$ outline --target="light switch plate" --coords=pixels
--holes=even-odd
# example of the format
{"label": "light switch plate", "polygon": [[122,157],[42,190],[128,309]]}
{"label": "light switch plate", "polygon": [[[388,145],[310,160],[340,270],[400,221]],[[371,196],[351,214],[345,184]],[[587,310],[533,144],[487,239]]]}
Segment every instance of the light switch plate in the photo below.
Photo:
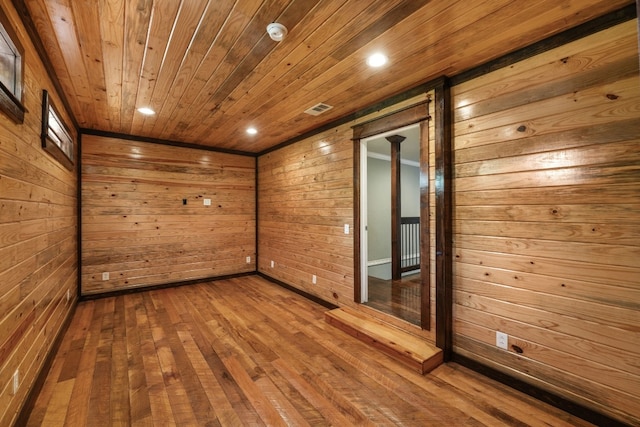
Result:
{"label": "light switch plate", "polygon": [[508,350],[508,336],[507,334],[502,332],[496,331],[496,346],[503,349]]}
{"label": "light switch plate", "polygon": [[209,199],[205,198],[204,200],[203,198],[203,202],[205,206],[211,206],[211,199]]}
{"label": "light switch plate", "polygon": [[20,382],[19,370],[17,369],[16,369],[13,375],[12,382],[12,394],[15,395],[17,394],[19,388]]}

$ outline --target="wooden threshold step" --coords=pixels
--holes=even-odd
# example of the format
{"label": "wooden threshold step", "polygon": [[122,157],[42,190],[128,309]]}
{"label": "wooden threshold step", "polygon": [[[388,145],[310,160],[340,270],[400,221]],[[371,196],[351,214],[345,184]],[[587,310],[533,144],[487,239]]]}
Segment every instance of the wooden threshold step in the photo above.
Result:
{"label": "wooden threshold step", "polygon": [[382,321],[347,307],[343,307],[325,312],[325,322],[355,337],[401,362],[422,374],[429,372],[442,363],[443,357],[441,350],[420,337],[404,331]]}

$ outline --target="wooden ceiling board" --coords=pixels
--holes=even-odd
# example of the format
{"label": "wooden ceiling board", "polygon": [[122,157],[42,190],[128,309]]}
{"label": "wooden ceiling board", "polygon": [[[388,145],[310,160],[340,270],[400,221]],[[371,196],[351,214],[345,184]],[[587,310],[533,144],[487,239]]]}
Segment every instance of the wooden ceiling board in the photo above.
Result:
{"label": "wooden ceiling board", "polygon": [[137,96],[143,62],[147,50],[148,31],[153,11],[150,7],[154,4],[153,0],[129,0],[124,2],[124,35],[123,66],[121,119],[120,133],[130,133],[133,117],[136,112],[136,108],[143,107],[143,105],[136,105]]}
{"label": "wooden ceiling board", "polygon": [[[233,68],[214,93],[205,100],[204,104],[204,108],[215,115],[220,109],[222,103],[228,101],[229,95],[233,90],[237,86],[246,78],[253,73],[256,68],[277,45],[266,35],[266,31],[262,28],[265,21],[264,17],[260,17],[251,22],[247,32],[251,36],[247,37],[254,43],[248,52],[240,57],[231,58],[228,62]],[[198,135],[197,129],[201,128],[207,121],[211,115],[195,123],[193,119],[187,126],[192,129],[196,129],[195,135],[198,139],[203,138]],[[207,128],[204,132],[205,134],[204,138],[211,133],[211,129]]]}
{"label": "wooden ceiling board", "polygon": [[[303,67],[293,66],[297,69],[281,74],[273,74],[267,65],[262,64],[254,69],[254,73],[261,75],[275,75],[271,88],[267,94],[263,93],[259,96],[251,96],[248,103],[250,109],[243,111],[244,120],[252,120],[254,125],[261,126],[262,121],[271,122],[272,119],[262,120],[258,118],[254,119],[254,113],[265,110],[264,105],[270,106],[274,104],[279,104],[281,100],[287,97],[284,91],[291,91],[294,82],[302,84],[309,78],[306,71],[307,67],[316,67],[319,74],[327,68],[326,62],[336,62],[329,56],[331,46],[335,46],[330,38],[312,43],[318,47],[299,63]],[[224,126],[223,132],[229,128],[228,115],[210,114],[205,120],[195,124],[199,130],[196,134],[197,139],[211,133],[211,128],[217,129]],[[377,15],[372,13],[370,18],[362,15],[370,8],[385,9],[390,8],[394,2],[377,2],[385,5],[376,5],[376,1],[362,2],[366,7],[363,12],[353,18],[347,25],[355,25],[354,22],[367,23],[367,18],[373,20]],[[233,99],[216,99],[217,103],[207,103],[204,107],[212,111],[225,113],[227,103],[233,102]],[[340,29],[336,38],[341,39],[351,33]],[[267,43],[274,44],[265,33],[263,37]],[[292,40],[291,44],[301,43],[299,40]],[[241,127],[243,132],[248,125]],[[280,49],[280,43],[275,48]],[[285,53],[281,49],[278,53]],[[337,32],[334,26],[333,33]]]}
{"label": "wooden ceiling board", "polygon": [[[154,94],[161,91],[161,89],[171,77],[164,66],[171,60],[178,61],[174,54],[169,60],[169,45],[175,40],[174,33],[174,27],[177,22],[185,22],[184,16],[180,17],[182,2],[176,1],[174,2],[164,2],[154,9],[150,22],[145,53],[138,90],[136,104],[138,108],[145,106],[153,108],[160,113],[160,103],[163,99],[157,95],[154,99]],[[148,116],[141,114],[135,114],[131,124],[131,129],[126,133],[137,134],[143,134],[142,128],[153,123],[160,114],[153,116]]]}
{"label": "wooden ceiling board", "polygon": [[[635,2],[628,0],[482,0],[471,2],[460,0],[100,0],[13,0],[19,11],[27,11],[37,30],[78,125],[83,128],[257,153],[442,75],[454,75]],[[363,64],[367,55],[376,50],[386,51],[391,63],[377,70]],[[290,34],[279,44],[266,35],[266,25],[275,21],[285,24]],[[320,101],[335,107],[315,118],[302,112]],[[158,114],[146,117],[136,110],[144,105],[153,108]],[[249,137],[244,130],[250,126],[258,127],[259,135]]]}
{"label": "wooden ceiling board", "polygon": [[[238,63],[250,50],[255,42],[244,36],[263,3],[259,0],[239,2],[231,11],[216,37],[212,42],[211,48],[196,70],[189,89],[179,97],[166,97],[165,116],[174,118],[168,123],[164,121],[156,124],[152,128],[144,127],[144,133],[150,133],[157,137],[161,137],[163,129],[176,127],[181,128],[187,127],[183,123],[184,117],[191,118],[195,116],[191,105],[198,105],[198,111],[209,113],[211,109],[203,105],[205,101],[211,97],[224,81]],[[183,111],[174,112],[175,107],[183,107]],[[202,114],[196,115],[202,120]],[[184,139],[184,137],[175,139]]]}
{"label": "wooden ceiling board", "polygon": [[[235,148],[240,149],[245,139],[243,122],[259,116],[276,118],[264,120],[254,119],[252,123],[261,127],[269,124],[279,126],[283,113],[282,108],[285,104],[288,111],[299,116],[305,110],[323,100],[322,98],[306,96],[305,86],[326,73],[332,72],[339,62],[330,54],[342,40],[348,39],[359,28],[374,23],[377,17],[392,10],[394,6],[393,2],[362,2],[358,4],[368,6],[355,13],[347,13],[341,10],[330,18],[332,20],[338,16],[343,19],[330,25],[326,25],[320,28],[328,31],[314,31],[302,44],[310,49],[316,47],[298,62],[290,61],[292,67],[287,74],[276,74],[272,84],[262,92],[251,96],[245,104],[245,109],[240,113],[236,111],[220,116],[209,116],[209,126],[219,125],[224,125],[221,132],[230,132],[223,137],[235,144]],[[318,123],[326,122],[327,118],[315,118],[305,114],[308,126],[314,126]],[[301,106],[291,107],[302,98]],[[209,130],[203,126],[202,136]],[[355,7],[349,6],[349,12],[354,12]],[[224,104],[219,110],[226,112]],[[259,138],[255,138],[256,142],[260,142]],[[321,92],[327,89],[321,87]],[[346,15],[351,19],[345,20]],[[341,28],[337,32],[334,28]],[[269,115],[264,113],[270,111]]]}
{"label": "wooden ceiling board", "polygon": [[276,55],[268,56],[252,74],[247,78],[230,94],[230,98],[222,112],[226,115],[231,117],[247,112],[249,108],[259,108],[257,100],[270,99],[269,91],[277,80],[284,89],[289,82],[294,81],[298,78],[297,69],[298,64],[304,63],[304,59],[318,47],[316,41],[324,37],[322,33],[331,30],[330,24],[342,26],[352,18],[348,13],[344,13],[341,8],[346,0],[330,2],[322,2],[314,9],[313,13],[306,16],[297,25],[302,31],[294,32],[294,36],[302,41],[298,43],[280,44],[276,48],[281,51]]}
{"label": "wooden ceiling board", "polygon": [[[145,121],[136,124],[132,130],[132,134],[142,134],[150,131],[157,126],[160,130],[180,121],[176,114],[176,108],[189,93],[190,87],[198,86],[201,91],[205,81],[201,78],[202,85],[197,86],[199,68],[215,44],[211,42],[220,36],[225,22],[234,5],[230,3],[209,1],[206,9],[199,22],[189,46],[179,68],[177,75],[170,88],[165,91],[157,91],[153,102],[147,104],[159,110],[159,116],[174,117],[172,121],[160,121],[154,120],[154,116]],[[187,98],[185,104],[189,105],[194,99]],[[156,108],[155,104],[160,104],[162,108]]]}
{"label": "wooden ceiling board", "polygon": [[[100,0],[97,7],[100,18],[100,38],[102,45],[102,60],[104,79],[104,87],[107,99],[106,104],[102,106],[102,116],[111,128],[121,129],[122,86],[124,33],[120,30],[124,27],[124,0]],[[144,81],[145,76],[143,71],[140,82]]]}

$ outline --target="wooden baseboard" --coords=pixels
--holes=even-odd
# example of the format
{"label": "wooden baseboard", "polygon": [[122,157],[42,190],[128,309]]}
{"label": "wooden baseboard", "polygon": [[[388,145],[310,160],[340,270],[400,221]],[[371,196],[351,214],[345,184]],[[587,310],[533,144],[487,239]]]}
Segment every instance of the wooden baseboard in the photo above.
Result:
{"label": "wooden baseboard", "polygon": [[148,291],[197,284],[221,280],[225,280],[234,278],[250,276],[256,274],[256,272],[252,271],[250,272],[219,276],[211,277],[178,282],[174,282],[163,284],[137,287],[108,292],[103,292],[85,295],[80,295],[79,301],[85,301],[98,299]]}
{"label": "wooden baseboard", "polygon": [[463,366],[537,399],[598,426],[617,427],[631,427],[625,423],[598,412],[538,387],[525,382],[495,369],[462,355],[457,354],[453,352],[451,361]]}
{"label": "wooden baseboard", "polygon": [[292,286],[272,277],[260,272],[256,272],[257,275],[265,279],[291,291],[304,297],[325,307],[331,310],[339,307],[334,304],[324,300],[314,295],[308,293]]}
{"label": "wooden baseboard", "polygon": [[16,419],[15,426],[23,426],[27,424],[30,415],[33,409],[42,389],[61,344],[75,314],[78,302],[76,301],[63,323],[51,347],[44,360],[44,362],[22,406]]}

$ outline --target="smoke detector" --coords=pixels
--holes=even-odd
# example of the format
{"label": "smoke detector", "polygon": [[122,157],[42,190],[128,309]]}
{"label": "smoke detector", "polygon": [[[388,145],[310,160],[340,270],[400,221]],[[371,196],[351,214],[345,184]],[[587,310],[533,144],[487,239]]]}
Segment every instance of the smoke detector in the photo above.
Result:
{"label": "smoke detector", "polygon": [[271,39],[278,42],[283,40],[286,36],[288,32],[287,28],[283,25],[279,23],[274,22],[267,26],[267,33]]}

